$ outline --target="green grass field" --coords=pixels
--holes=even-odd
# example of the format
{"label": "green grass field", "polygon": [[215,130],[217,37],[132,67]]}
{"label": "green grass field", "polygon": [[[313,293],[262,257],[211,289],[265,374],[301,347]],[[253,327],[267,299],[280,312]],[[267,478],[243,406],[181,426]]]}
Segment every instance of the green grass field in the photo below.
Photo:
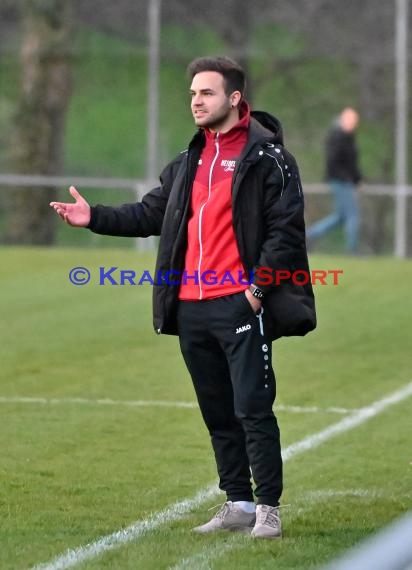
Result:
{"label": "green grass field", "polygon": [[[222,493],[178,512],[176,502],[191,499],[217,481],[208,436],[196,408],[176,406],[176,402],[194,402],[194,395],[175,337],[158,337],[151,331],[151,286],[98,286],[99,266],[136,270],[153,269],[154,256],[123,249],[106,250],[3,248],[1,252],[1,365],[0,568],[14,570],[39,566],[50,570],[69,567],[55,561],[70,548],[74,549],[72,561],[80,560],[79,548],[89,543],[109,544],[108,536],[135,523],[135,538],[124,544],[114,541],[114,548],[74,565],[83,569],[214,569],[315,569],[405,512],[412,507],[411,398],[404,398],[356,426],[302,452],[293,455],[291,445],[320,432],[412,383],[411,318],[412,262],[388,259],[311,256],[311,269],[344,269],[339,285],[316,286],[319,328],[305,338],[282,339],[274,344],[274,361],[278,385],[278,413],[284,451],[290,454],[285,464],[284,540],[261,542],[237,534],[193,535],[189,529],[212,516],[207,509],[224,500]],[[90,284],[74,287],[67,276],[74,266],[86,266],[91,272]]]}

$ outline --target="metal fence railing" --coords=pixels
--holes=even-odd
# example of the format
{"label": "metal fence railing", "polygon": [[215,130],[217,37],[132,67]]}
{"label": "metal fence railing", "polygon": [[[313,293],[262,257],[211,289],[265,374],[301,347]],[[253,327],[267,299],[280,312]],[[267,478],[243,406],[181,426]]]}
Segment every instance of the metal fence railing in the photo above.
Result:
{"label": "metal fence railing", "polygon": [[[146,191],[158,183],[156,180],[116,178],[103,177],[105,178],[82,176],[58,176],[36,175],[10,174],[0,174],[0,186],[27,187],[67,187],[71,185],[89,188],[116,188],[126,190],[133,190],[138,194],[140,190]],[[396,198],[395,186],[388,184],[362,184],[360,190],[362,194],[374,196],[390,196]],[[327,183],[304,183],[304,190],[306,194],[323,194],[328,193],[329,189]],[[405,188],[405,194],[412,197],[412,185]]]}
{"label": "metal fence railing", "polygon": [[410,512],[349,551],[340,558],[323,567],[322,570],[412,570],[412,510]]}
{"label": "metal fence railing", "polygon": [[[59,176],[37,175],[9,174],[0,174],[0,190],[12,188],[26,188],[30,187],[37,188],[67,188],[72,185],[82,189],[107,189],[128,190],[132,191],[137,200],[140,200],[146,192],[157,185],[158,181],[137,179],[88,177],[76,176]],[[136,248],[140,251],[154,251],[156,248],[156,237],[148,237],[148,238],[136,240]]]}
{"label": "metal fence railing", "polygon": [[[14,174],[0,174],[0,191],[9,189],[13,187],[17,189],[23,187],[43,188],[50,187],[61,189],[73,185],[79,188],[131,190],[138,201],[145,193],[158,184],[157,180],[96,177],[30,175]],[[387,184],[361,184],[360,189],[360,195],[370,197],[391,197],[395,203],[398,196],[396,186]],[[304,183],[304,191],[307,196],[318,195],[326,195],[330,192],[327,183]],[[137,241],[137,249],[145,251],[155,250],[156,245],[156,238],[148,238]],[[412,186],[405,186],[403,192],[406,197],[412,197]],[[399,228],[394,227],[395,234]],[[406,234],[402,239],[407,240]]]}

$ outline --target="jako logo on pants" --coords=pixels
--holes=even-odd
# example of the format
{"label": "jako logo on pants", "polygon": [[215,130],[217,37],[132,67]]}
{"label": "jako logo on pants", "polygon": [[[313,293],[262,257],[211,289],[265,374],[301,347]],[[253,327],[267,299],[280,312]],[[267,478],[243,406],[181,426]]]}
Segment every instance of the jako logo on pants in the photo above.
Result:
{"label": "jako logo on pants", "polygon": [[251,325],[249,324],[242,326],[237,328],[236,330],[236,334],[238,334],[246,331],[251,329]]}

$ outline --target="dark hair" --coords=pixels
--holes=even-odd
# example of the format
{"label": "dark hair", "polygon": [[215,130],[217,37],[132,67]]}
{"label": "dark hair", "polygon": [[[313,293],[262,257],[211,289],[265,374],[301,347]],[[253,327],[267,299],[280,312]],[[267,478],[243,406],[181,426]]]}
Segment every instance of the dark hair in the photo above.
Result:
{"label": "dark hair", "polygon": [[194,60],[187,66],[187,72],[191,80],[197,73],[208,71],[214,71],[219,73],[224,77],[225,91],[226,95],[229,95],[235,91],[239,91],[243,96],[246,86],[245,73],[241,66],[233,60],[225,56],[220,56],[216,57],[201,57]]}

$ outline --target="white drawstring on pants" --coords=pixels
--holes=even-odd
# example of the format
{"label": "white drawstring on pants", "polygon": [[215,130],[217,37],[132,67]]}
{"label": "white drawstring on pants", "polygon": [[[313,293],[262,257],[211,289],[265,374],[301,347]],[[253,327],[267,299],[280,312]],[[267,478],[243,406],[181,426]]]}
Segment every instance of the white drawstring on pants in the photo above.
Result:
{"label": "white drawstring on pants", "polygon": [[262,306],[259,312],[256,316],[259,320],[260,333],[262,337],[263,336],[264,336],[263,316],[263,314],[264,310]]}

